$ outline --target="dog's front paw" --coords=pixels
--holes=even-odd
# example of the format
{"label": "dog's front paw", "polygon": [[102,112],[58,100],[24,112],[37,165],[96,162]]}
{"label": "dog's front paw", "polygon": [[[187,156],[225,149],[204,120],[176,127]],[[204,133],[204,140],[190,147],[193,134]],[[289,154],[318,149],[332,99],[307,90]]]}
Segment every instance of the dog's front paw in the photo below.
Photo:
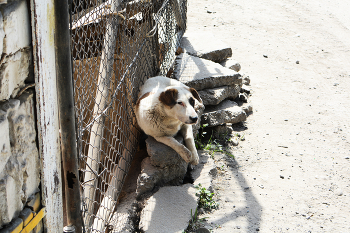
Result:
{"label": "dog's front paw", "polygon": [[192,160],[192,154],[184,145],[180,153],[179,154],[185,161],[186,163],[190,163]]}
{"label": "dog's front paw", "polygon": [[191,163],[193,165],[197,165],[199,162],[199,157],[197,153],[198,152],[192,152],[192,156]]}

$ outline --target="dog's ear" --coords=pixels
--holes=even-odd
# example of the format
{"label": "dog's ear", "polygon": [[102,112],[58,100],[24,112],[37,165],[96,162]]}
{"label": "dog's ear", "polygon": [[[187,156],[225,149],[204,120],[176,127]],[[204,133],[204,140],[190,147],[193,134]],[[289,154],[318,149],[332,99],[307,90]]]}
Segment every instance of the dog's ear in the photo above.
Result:
{"label": "dog's ear", "polygon": [[196,99],[201,103],[202,103],[202,99],[200,97],[198,93],[194,88],[190,88],[190,91],[194,98]]}
{"label": "dog's ear", "polygon": [[176,89],[169,89],[161,93],[159,97],[159,101],[166,105],[170,107],[173,107],[176,103],[176,102],[178,95],[178,90]]}

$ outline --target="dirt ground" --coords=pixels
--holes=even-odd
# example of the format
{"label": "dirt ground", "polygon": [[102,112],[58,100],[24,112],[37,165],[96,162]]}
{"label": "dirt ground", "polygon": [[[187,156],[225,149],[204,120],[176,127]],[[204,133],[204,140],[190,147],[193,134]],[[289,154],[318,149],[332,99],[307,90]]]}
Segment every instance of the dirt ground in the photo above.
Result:
{"label": "dirt ground", "polygon": [[317,0],[302,1],[290,0],[225,1],[221,0],[189,0],[188,17],[188,30],[209,30],[233,49],[233,56],[242,66],[240,73],[250,76],[252,93],[250,99],[254,109],[244,125],[248,128],[240,133],[245,135],[245,140],[231,150],[236,159],[218,153],[214,155],[217,165],[221,168],[219,174],[214,181],[215,191],[220,205],[218,209],[198,217],[207,219],[202,223],[215,232],[350,232],[350,158],[349,132],[350,106],[350,17],[349,11],[350,5],[346,0],[337,1]]}

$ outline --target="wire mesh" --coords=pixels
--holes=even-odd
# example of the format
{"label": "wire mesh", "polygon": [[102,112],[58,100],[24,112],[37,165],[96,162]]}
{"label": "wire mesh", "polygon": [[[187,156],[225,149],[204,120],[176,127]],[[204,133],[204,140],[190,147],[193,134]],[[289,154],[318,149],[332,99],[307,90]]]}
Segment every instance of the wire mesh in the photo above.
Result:
{"label": "wire mesh", "polygon": [[82,202],[82,209],[85,232],[105,232],[115,210],[118,197],[127,174],[134,154],[138,148],[139,133],[133,108],[138,96],[139,88],[147,78],[157,75],[164,75],[169,71],[175,60],[175,53],[186,27],[187,0],[136,0],[132,1],[124,0],[73,0],[70,7],[71,15],[72,52],[76,115],[77,119],[77,139]]}

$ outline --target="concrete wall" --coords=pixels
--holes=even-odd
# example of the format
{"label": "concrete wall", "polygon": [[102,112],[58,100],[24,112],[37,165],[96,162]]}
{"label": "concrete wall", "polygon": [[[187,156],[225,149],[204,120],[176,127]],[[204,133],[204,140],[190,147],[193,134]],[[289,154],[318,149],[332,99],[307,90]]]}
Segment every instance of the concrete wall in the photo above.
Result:
{"label": "concrete wall", "polygon": [[35,121],[35,95],[33,89],[29,89],[21,94],[20,91],[27,85],[33,83],[33,69],[31,27],[30,20],[30,12],[27,1],[23,0],[13,0],[3,4],[0,3],[0,51],[1,55],[0,66],[0,228],[0,233],[10,227],[9,223],[20,222],[21,220],[20,215],[28,204],[30,200],[34,199],[35,195],[39,190],[40,176],[40,163],[36,139],[37,135]]}

